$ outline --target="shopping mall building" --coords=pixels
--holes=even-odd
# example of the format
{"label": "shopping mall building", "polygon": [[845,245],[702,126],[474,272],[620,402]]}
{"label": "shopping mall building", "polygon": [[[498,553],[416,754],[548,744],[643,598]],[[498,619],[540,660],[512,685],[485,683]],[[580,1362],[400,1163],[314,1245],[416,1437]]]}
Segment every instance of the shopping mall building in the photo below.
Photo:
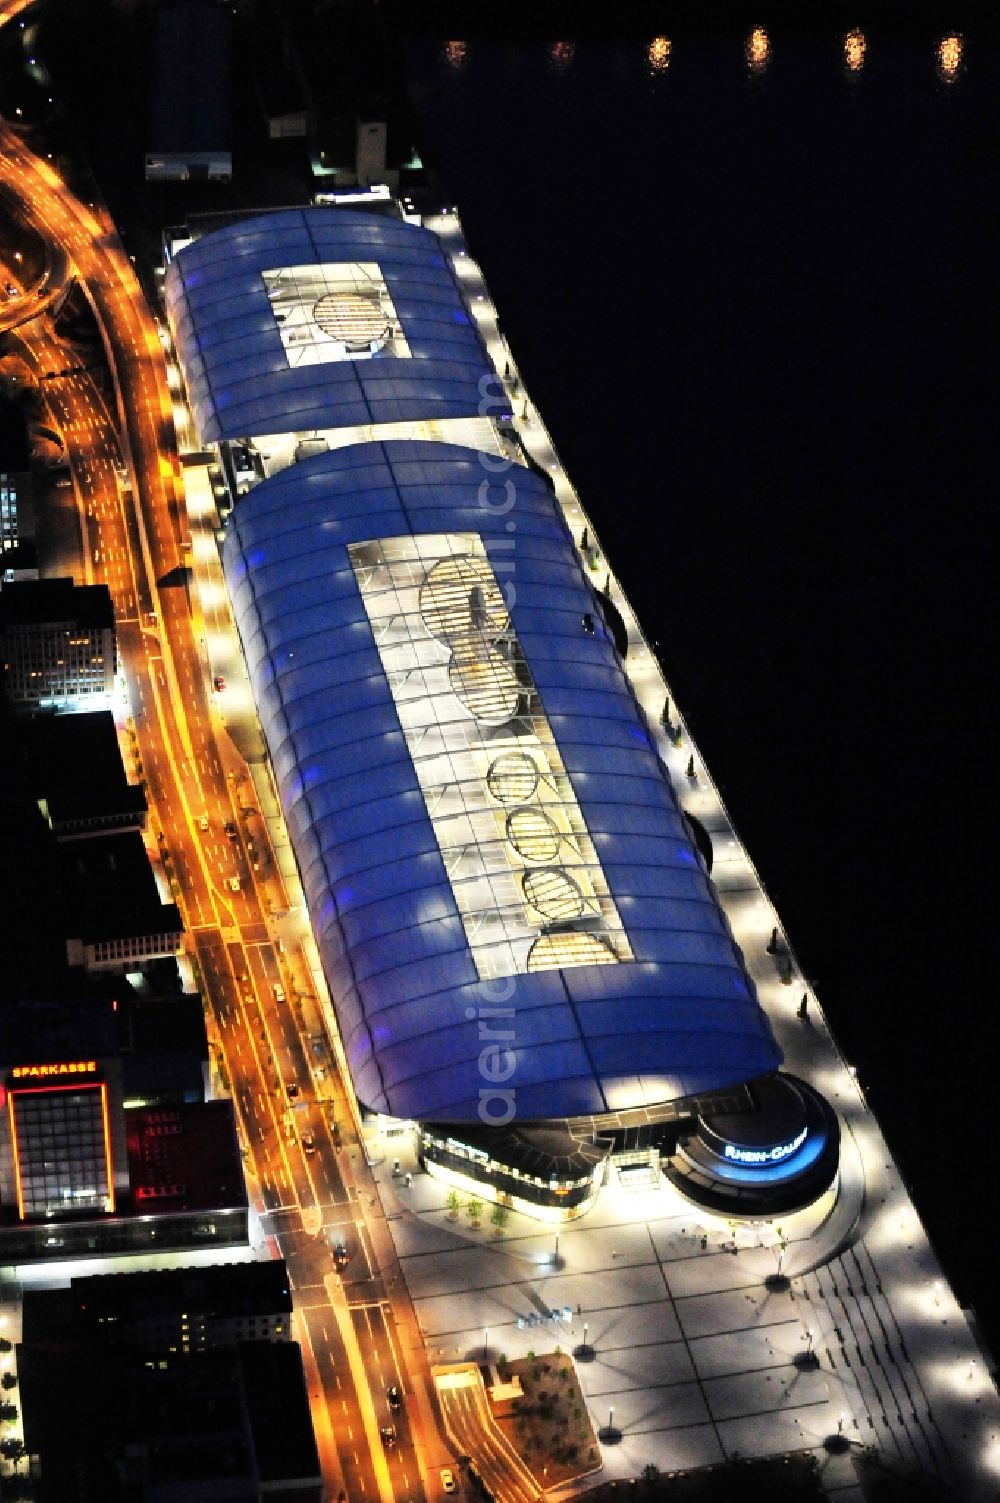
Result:
{"label": "shopping mall building", "polygon": [[234,499],[222,553],[231,603],[357,1099],[363,1110],[413,1127],[429,1171],[538,1216],[580,1215],[611,1173],[640,1183],[664,1172],[699,1202],[745,1216],[805,1204],[827,1188],[837,1172],[837,1119],[813,1089],[780,1071],[782,1057],[710,878],[711,842],[684,811],[661,755],[663,732],[644,715],[622,663],[628,645],[621,621],[594,582],[550,482],[520,447],[507,396],[438,238],[389,209],[381,214],[331,207],[281,211],[187,236],[166,267],[165,304],[200,442],[216,446]]}

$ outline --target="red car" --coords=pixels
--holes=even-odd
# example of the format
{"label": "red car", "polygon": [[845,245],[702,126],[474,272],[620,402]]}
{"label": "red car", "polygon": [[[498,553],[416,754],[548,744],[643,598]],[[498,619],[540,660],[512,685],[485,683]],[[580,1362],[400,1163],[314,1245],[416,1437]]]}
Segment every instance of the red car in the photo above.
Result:
{"label": "red car", "polygon": [[213,680],[214,687],[217,692],[221,692],[225,690],[226,686],[226,681],[224,677],[220,675],[216,675]]}

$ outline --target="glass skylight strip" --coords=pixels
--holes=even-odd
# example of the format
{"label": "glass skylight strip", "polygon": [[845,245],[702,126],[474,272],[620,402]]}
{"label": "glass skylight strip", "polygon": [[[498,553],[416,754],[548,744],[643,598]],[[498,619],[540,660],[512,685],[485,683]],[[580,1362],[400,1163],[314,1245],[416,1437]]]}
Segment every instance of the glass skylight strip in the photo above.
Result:
{"label": "glass skylight strip", "polygon": [[480,536],[475,533],[395,537],[350,545],[348,552],[472,954],[482,979],[544,969],[632,960],[630,945]]}
{"label": "glass skylight strip", "polygon": [[411,354],[378,263],[364,262],[310,264],[264,270],[261,274],[274,318],[289,365],[293,367],[384,356],[407,357]]}

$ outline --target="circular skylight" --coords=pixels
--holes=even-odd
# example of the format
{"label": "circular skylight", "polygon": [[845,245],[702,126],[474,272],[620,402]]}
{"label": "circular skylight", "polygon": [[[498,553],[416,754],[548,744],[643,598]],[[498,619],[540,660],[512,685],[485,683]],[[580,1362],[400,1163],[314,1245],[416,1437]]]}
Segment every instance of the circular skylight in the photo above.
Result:
{"label": "circular skylight", "polygon": [[572,920],[581,916],[584,910],[584,898],[576,882],[568,873],[555,868],[543,868],[529,871],[525,874],[522,885],[525,898],[545,920],[551,922]]}
{"label": "circular skylight", "polygon": [[502,804],[520,804],[528,802],[534,794],[539,782],[539,768],[532,758],[521,752],[506,752],[495,758],[487,772],[487,785],[492,796]]}
{"label": "circular skylight", "polygon": [[536,808],[523,808],[512,812],[507,818],[507,837],[516,852],[526,862],[541,863],[553,861],[558,855],[560,836],[557,827],[545,812]]}
{"label": "circular skylight", "polygon": [[320,330],[329,337],[345,345],[347,350],[358,351],[384,344],[391,332],[391,324],[376,298],[350,292],[331,292],[320,298],[313,306],[313,317]]}
{"label": "circular skylight", "polygon": [[500,634],[508,626],[508,614],[502,593],[486,560],[464,555],[441,559],[428,573],[420,590],[420,613],[428,632],[439,640],[448,642],[475,632],[488,636]]}
{"label": "circular skylight", "polygon": [[533,944],[527,958],[527,971],[531,973],[571,966],[614,963],[617,958],[609,942],[602,936],[585,931],[567,930],[540,935]]}

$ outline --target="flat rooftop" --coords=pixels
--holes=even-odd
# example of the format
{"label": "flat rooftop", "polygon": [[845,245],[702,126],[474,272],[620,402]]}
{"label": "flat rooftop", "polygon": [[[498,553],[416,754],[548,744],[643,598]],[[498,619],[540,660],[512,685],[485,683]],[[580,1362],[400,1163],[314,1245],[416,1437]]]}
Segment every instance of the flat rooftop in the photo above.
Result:
{"label": "flat rooftop", "polygon": [[70,623],[96,629],[114,627],[114,612],[110,593],[106,584],[77,585],[68,577],[33,581],[16,581],[6,585],[0,595],[0,630],[8,626]]}
{"label": "flat rooftop", "polygon": [[134,1214],[174,1214],[185,1211],[243,1209],[247,1201],[232,1104],[224,1099],[212,1102],[130,1109],[125,1112],[128,1164]]}
{"label": "flat rooftop", "polygon": [[67,934],[87,941],[180,931],[183,927],[176,904],[162,904],[141,835],[136,830],[60,845],[58,855],[62,884]]}
{"label": "flat rooftop", "polygon": [[320,1480],[321,1470],[312,1424],[299,1344],[291,1342],[240,1343],[238,1347],[246,1402],[258,1471],[262,1484],[276,1483],[284,1479]]}
{"label": "flat rooftop", "polygon": [[127,782],[113,716],[110,710],[70,715],[38,716],[25,725],[25,739],[29,748],[33,783],[39,795],[45,798],[52,819],[57,822],[131,810],[139,814],[146,810],[147,802],[141,787]]}
{"label": "flat rooftop", "polygon": [[45,999],[5,1000],[0,1007],[0,1068],[23,1064],[77,1060],[84,1056],[100,1060],[118,1055],[118,1039],[113,1006],[110,999],[89,997],[76,999]]}
{"label": "flat rooftop", "polygon": [[292,1311],[288,1273],[281,1259],[210,1266],[100,1275],[72,1279],[71,1288],[77,1308],[86,1312],[89,1323],[113,1312],[125,1327],[134,1322],[168,1318],[176,1312],[203,1312],[219,1318]]}
{"label": "flat rooftop", "polygon": [[156,9],[149,103],[146,133],[149,151],[169,153],[229,151],[232,141],[232,18],[228,7],[197,0],[185,0]]}
{"label": "flat rooftop", "polygon": [[164,999],[124,995],[118,999],[117,1020],[122,1053],[145,1058],[162,1055],[193,1055],[202,1060],[207,1058],[207,1039],[203,1005],[199,995],[191,992]]}

